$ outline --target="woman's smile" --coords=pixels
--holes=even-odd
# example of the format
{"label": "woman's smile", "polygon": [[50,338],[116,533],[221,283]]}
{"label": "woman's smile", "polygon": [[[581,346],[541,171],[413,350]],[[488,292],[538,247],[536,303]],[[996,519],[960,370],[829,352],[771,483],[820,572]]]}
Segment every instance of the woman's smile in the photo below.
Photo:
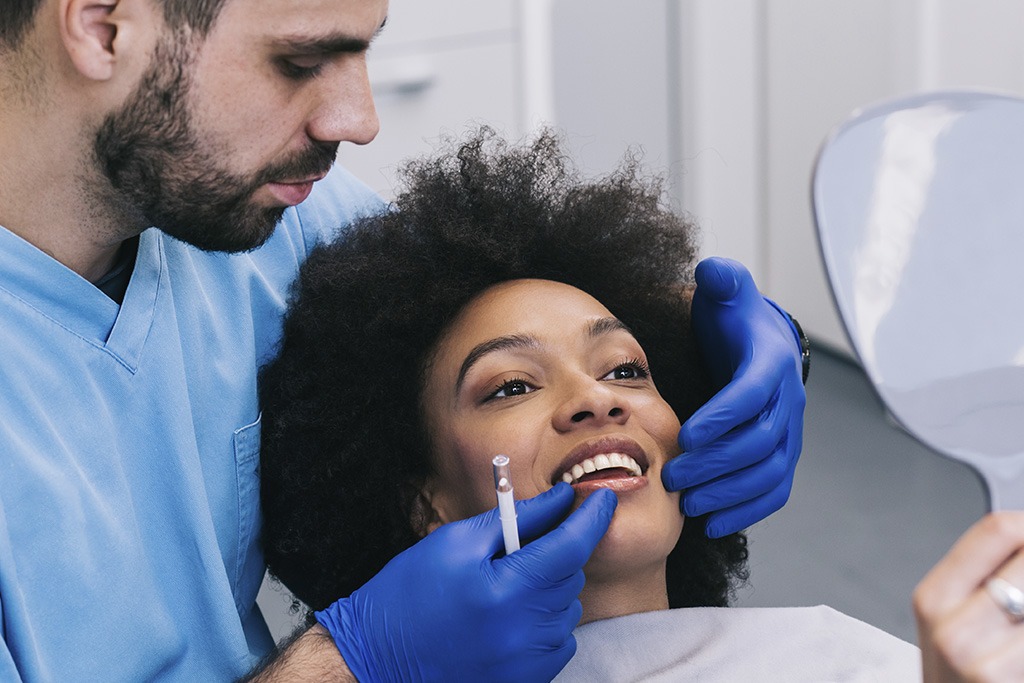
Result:
{"label": "woman's smile", "polygon": [[560,464],[552,478],[552,484],[562,481],[572,485],[578,494],[588,494],[599,488],[607,488],[619,493],[626,493],[641,489],[649,484],[645,473],[649,466],[649,459],[643,448],[633,439],[619,436],[606,436],[584,442],[572,450]]}

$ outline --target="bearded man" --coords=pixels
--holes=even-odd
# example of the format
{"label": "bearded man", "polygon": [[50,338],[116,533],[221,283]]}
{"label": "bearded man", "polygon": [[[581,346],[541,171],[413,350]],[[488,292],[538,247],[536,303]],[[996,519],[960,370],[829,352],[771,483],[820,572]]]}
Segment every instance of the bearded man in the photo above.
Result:
{"label": "bearded man", "polygon": [[[531,541],[514,564],[485,551],[501,526],[485,515],[457,535],[416,545],[354,595],[336,602],[331,623],[313,625],[276,650],[254,599],[265,571],[260,547],[258,370],[276,351],[289,287],[309,250],[363,213],[383,210],[381,201],[339,167],[330,173],[340,142],[369,143],[379,128],[366,72],[366,49],[386,21],[387,0],[6,0],[0,16],[0,495],[0,677],[4,680],[232,680],[269,656],[260,680],[346,680],[382,677],[453,679],[467,666],[505,676],[552,677],[571,657],[581,569],[607,527],[615,501],[608,496],[568,514],[572,496],[561,490],[519,504],[520,524]],[[787,498],[799,449],[804,394],[800,381],[800,344],[788,319],[762,298],[740,265],[712,261],[692,297],[698,334],[727,361],[718,371],[724,390],[683,428],[680,445],[688,452],[667,469],[666,486],[684,491],[687,514],[711,513],[709,534],[725,535],[781,508]],[[476,608],[456,614],[421,607],[452,590],[477,591]],[[514,638],[481,638],[505,624]],[[449,634],[444,648],[431,636]]]}

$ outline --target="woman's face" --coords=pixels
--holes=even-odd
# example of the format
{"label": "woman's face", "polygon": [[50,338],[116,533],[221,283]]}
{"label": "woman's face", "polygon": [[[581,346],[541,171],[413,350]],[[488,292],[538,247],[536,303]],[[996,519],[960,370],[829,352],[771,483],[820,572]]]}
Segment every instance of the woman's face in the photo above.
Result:
{"label": "woman's face", "polygon": [[596,299],[570,285],[544,280],[517,280],[496,285],[477,296],[460,313],[441,338],[426,376],[422,397],[437,474],[423,488],[437,516],[430,530],[440,524],[476,515],[496,506],[491,460],[499,453],[509,456],[516,499],[530,498],[563,480],[572,481],[577,503],[599,487],[617,492],[620,501],[610,529],[590,564],[601,558],[615,566],[647,557],[661,564],[678,539],[683,524],[678,493],[667,493],[661,482],[661,467],[677,453],[676,439],[680,423],[670,406],[661,398],[648,371],[645,353],[631,333]]}

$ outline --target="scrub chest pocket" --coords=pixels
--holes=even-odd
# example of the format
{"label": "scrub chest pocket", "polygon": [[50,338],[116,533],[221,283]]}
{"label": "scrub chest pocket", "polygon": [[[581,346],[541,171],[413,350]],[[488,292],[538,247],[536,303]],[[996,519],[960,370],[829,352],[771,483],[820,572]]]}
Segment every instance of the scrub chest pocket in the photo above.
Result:
{"label": "scrub chest pocket", "polygon": [[259,501],[261,425],[261,414],[255,421],[234,431],[233,438],[238,496],[238,539],[237,552],[234,564],[228,567],[237,609],[241,617],[245,617],[253,605],[263,578],[263,559],[259,541],[262,519]]}

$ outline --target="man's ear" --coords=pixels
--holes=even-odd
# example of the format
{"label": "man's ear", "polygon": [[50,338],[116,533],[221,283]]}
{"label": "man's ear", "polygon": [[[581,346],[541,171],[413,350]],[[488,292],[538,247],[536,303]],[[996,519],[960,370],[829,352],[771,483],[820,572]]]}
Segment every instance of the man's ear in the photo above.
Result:
{"label": "man's ear", "polygon": [[113,77],[119,58],[123,59],[122,53],[128,38],[139,32],[131,30],[131,24],[143,18],[140,13],[156,11],[135,0],[59,0],[59,24],[60,38],[72,64],[78,72],[89,79],[105,81]]}
{"label": "man's ear", "polygon": [[441,492],[435,479],[429,477],[426,481],[415,487],[416,491],[412,501],[410,512],[410,523],[412,530],[422,538],[431,533],[441,526],[455,519],[450,512],[448,496]]}

